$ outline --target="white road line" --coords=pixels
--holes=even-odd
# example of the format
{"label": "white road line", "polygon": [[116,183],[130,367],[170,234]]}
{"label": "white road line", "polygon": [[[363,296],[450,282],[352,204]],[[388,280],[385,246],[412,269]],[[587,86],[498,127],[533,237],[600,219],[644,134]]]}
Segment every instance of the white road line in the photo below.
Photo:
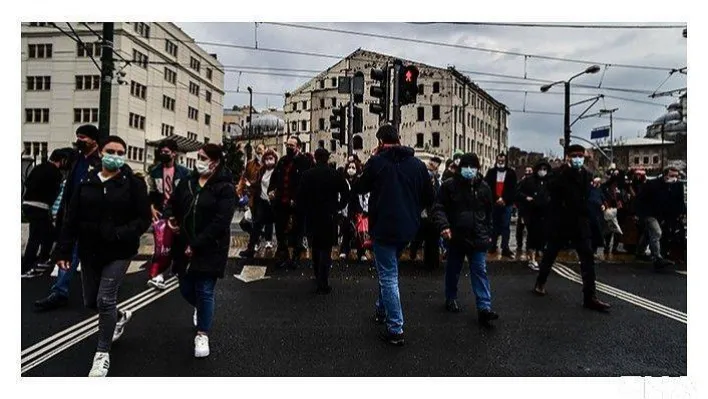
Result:
{"label": "white road line", "polygon": [[[660,304],[604,284],[596,282],[597,290],[604,293],[648,310],[674,320],[687,324],[687,314]],[[563,265],[556,263],[553,269],[556,273],[576,283],[582,284],[582,277],[572,270]]]}
{"label": "white road line", "polygon": [[[69,341],[65,341],[61,346],[47,353],[30,363],[22,367],[21,374],[26,372],[48,360],[67,349],[87,338],[98,331],[98,327],[97,323],[91,325],[89,329],[88,329],[82,334]],[[178,288],[177,283],[138,304],[133,303],[134,307],[126,309],[135,312]]]}
{"label": "white road line", "polygon": [[676,269],[676,273],[686,276],[687,276],[687,271],[677,270]]}
{"label": "white road line", "polygon": [[[29,361],[54,347],[58,346],[67,341],[98,325],[98,315],[93,316],[50,337],[22,351],[22,363]],[[117,306],[121,310],[131,310],[136,306],[146,302],[149,303],[155,298],[160,296],[161,291],[151,288],[125,301]],[[168,280],[167,289],[172,290],[179,285],[174,277]]]}

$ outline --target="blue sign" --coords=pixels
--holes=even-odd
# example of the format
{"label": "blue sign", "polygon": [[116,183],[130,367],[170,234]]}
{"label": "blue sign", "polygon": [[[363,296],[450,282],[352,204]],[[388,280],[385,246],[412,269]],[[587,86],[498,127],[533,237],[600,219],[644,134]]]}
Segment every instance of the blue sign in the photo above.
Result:
{"label": "blue sign", "polygon": [[606,127],[601,127],[593,129],[591,132],[591,139],[598,139],[606,137],[609,137],[610,133],[610,129],[609,126],[604,126]]}

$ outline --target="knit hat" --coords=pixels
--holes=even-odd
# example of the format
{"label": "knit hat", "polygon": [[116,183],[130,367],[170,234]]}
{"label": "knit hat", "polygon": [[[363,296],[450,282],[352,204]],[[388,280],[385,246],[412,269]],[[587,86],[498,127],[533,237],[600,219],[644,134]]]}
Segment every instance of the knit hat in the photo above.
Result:
{"label": "knit hat", "polygon": [[466,167],[471,167],[479,169],[480,167],[480,163],[479,159],[477,155],[473,153],[467,153],[460,156],[460,161],[459,165],[461,168]]}
{"label": "knit hat", "polygon": [[89,124],[84,124],[86,125],[79,126],[76,131],[76,135],[83,135],[95,141],[99,141],[99,132],[97,127],[93,125]]}

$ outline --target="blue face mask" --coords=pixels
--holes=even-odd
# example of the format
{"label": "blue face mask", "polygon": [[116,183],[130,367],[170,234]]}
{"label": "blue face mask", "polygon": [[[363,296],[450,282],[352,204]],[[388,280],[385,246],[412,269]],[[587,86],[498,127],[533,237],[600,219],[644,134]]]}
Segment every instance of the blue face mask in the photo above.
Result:
{"label": "blue face mask", "polygon": [[115,171],[119,169],[124,165],[125,161],[125,157],[116,155],[108,154],[102,154],[102,164],[107,170],[111,171]]}
{"label": "blue face mask", "polygon": [[584,157],[575,157],[571,158],[571,164],[574,168],[578,169],[582,167],[584,163]]}
{"label": "blue face mask", "polygon": [[465,167],[461,168],[461,176],[467,180],[472,180],[477,174],[477,169],[469,167]]}

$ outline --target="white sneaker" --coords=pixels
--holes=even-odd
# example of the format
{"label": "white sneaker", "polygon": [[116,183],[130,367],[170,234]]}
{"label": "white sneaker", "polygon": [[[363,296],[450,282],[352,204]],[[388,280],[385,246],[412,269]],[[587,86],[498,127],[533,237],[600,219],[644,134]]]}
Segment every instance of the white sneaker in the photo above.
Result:
{"label": "white sneaker", "polygon": [[340,261],[341,260],[345,260],[347,257],[347,255],[343,253],[342,252],[339,256]]}
{"label": "white sneaker", "polygon": [[79,263],[79,265],[77,267],[76,272],[80,273],[81,271],[81,263]]}
{"label": "white sneaker", "polygon": [[195,307],[193,315],[193,323],[194,327],[196,327],[198,323],[197,314],[197,310]]}
{"label": "white sneaker", "polygon": [[271,241],[267,241],[265,245],[265,249],[268,250],[274,249],[273,248],[273,243]]}
{"label": "white sneaker", "polygon": [[120,320],[117,321],[114,332],[113,337],[113,342],[117,341],[121,337],[124,332],[125,325],[129,322],[132,317],[132,311],[126,311],[122,312]]}
{"label": "white sneaker", "polygon": [[109,354],[105,352],[96,352],[94,358],[92,366],[88,376],[91,377],[106,377],[109,369],[110,363]]}
{"label": "white sneaker", "polygon": [[530,268],[535,271],[538,271],[539,269],[539,267],[537,261],[531,260],[533,261],[529,261],[528,266]]}
{"label": "white sneaker", "polygon": [[164,283],[164,279],[162,275],[159,275],[154,278],[149,280],[148,281],[147,285],[151,287],[153,287],[159,290],[165,290],[166,288],[166,284]]}
{"label": "white sneaker", "polygon": [[365,262],[369,260],[368,259],[366,256],[361,256],[360,260],[361,262]]}
{"label": "white sneaker", "polygon": [[51,273],[51,277],[57,277],[59,272],[59,267],[55,265],[55,266]]}
{"label": "white sneaker", "polygon": [[199,335],[199,334],[195,336],[194,344],[195,342],[195,357],[199,358],[208,356],[210,352],[209,347],[209,341],[208,336],[204,335]]}

